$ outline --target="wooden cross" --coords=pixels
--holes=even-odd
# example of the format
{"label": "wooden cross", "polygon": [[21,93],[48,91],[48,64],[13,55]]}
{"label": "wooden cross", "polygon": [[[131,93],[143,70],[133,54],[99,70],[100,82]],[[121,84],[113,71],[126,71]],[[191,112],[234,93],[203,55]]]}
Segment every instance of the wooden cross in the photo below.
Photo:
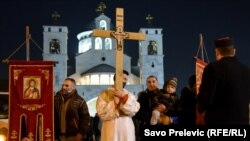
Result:
{"label": "wooden cross", "polygon": [[123,88],[123,55],[124,47],[123,49],[124,43],[124,39],[137,40],[145,40],[145,34],[141,33],[126,32],[125,33],[123,29],[124,21],[124,12],[123,8],[116,8],[116,31],[104,30],[100,30],[94,29],[93,32],[93,36],[104,37],[112,37],[116,39],[116,73],[115,71],[116,76],[115,83],[115,87],[120,90],[124,89]]}

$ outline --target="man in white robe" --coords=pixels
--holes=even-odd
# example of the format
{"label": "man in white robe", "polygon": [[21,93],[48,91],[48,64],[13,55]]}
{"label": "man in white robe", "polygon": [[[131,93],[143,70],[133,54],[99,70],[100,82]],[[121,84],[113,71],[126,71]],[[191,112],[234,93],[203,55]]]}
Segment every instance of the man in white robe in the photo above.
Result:
{"label": "man in white robe", "polygon": [[[96,108],[98,115],[102,121],[101,137],[101,141],[135,141],[135,129],[134,124],[132,118],[138,111],[140,107],[140,105],[132,93],[125,89],[121,90],[118,90],[113,87],[111,87],[101,92],[97,99]],[[128,79],[129,72],[128,74],[128,72],[124,70],[123,73],[123,87],[125,86]],[[115,81],[115,77],[114,75],[114,79]]]}

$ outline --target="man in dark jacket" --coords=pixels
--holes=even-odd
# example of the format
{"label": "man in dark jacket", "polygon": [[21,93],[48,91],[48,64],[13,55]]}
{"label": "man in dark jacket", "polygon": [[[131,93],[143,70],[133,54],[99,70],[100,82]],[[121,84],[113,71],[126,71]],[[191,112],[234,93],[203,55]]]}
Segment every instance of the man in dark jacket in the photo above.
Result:
{"label": "man in dark jacket", "polygon": [[150,121],[152,114],[153,109],[152,109],[154,104],[158,102],[158,96],[162,95],[161,94],[160,89],[157,87],[159,86],[158,81],[156,76],[151,75],[149,76],[148,76],[146,81],[147,89],[138,93],[138,98],[137,100],[140,104],[140,108],[139,110],[133,118],[134,118],[135,125],[136,129],[136,140],[140,140],[140,141],[144,140],[143,137],[143,130],[144,126],[146,126],[150,125]]}
{"label": "man in dark jacket", "polygon": [[200,89],[197,98],[197,104],[199,113],[205,112],[205,124],[249,124],[249,109],[250,87],[250,73],[249,68],[238,61],[235,56],[235,50],[231,36],[225,36],[219,38],[215,40],[215,47],[216,61],[209,64],[204,68]]}
{"label": "man in dark jacket", "polygon": [[71,78],[66,78],[63,83],[61,90],[54,95],[54,109],[55,135],[55,139],[61,141],[82,141],[89,127],[90,117],[90,116],[87,105],[84,99],[77,93],[75,80]]}
{"label": "man in dark jacket", "polygon": [[196,124],[196,75],[191,75],[188,80],[188,84],[184,87],[181,90],[181,95],[180,99],[181,109],[180,119],[179,121],[180,125],[185,126],[195,126]]}
{"label": "man in dark jacket", "polygon": [[158,87],[158,81],[156,77],[154,76],[149,76],[147,79],[146,86],[147,84],[147,89],[138,93],[138,97],[137,101],[139,102],[141,106],[138,112],[136,113],[135,118],[139,120],[140,121],[142,125],[150,125],[150,121],[152,114],[153,107],[151,106],[158,102],[158,97],[161,93]]}

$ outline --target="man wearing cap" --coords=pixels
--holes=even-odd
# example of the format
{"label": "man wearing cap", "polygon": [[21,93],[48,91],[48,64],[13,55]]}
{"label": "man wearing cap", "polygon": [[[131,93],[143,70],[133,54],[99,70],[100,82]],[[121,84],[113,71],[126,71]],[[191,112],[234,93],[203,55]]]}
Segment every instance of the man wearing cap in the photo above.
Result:
{"label": "man wearing cap", "polygon": [[197,99],[198,112],[202,113],[205,112],[205,116],[204,119],[206,124],[218,125],[225,124],[238,124],[249,124],[249,110],[250,88],[250,71],[248,67],[238,61],[235,55],[236,49],[234,48],[233,39],[229,36],[223,36],[215,40],[215,49],[216,61],[209,64],[204,68],[202,79],[199,92]]}

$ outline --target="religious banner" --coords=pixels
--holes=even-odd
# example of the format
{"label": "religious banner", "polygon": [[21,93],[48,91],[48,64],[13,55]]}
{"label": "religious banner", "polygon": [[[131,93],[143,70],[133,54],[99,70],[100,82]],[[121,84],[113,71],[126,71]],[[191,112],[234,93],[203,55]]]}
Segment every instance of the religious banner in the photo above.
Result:
{"label": "religious banner", "polygon": [[[201,84],[203,72],[204,69],[207,64],[207,63],[202,60],[198,58],[193,58],[195,59],[195,63],[196,79],[196,91],[197,89],[196,93],[197,91],[196,95],[197,94],[199,93],[199,89]],[[201,113],[195,112],[197,113],[196,116],[197,114],[196,123],[197,125],[201,125],[205,124],[204,119],[204,114],[206,113]]]}
{"label": "religious banner", "polygon": [[198,58],[195,58],[196,66],[195,64],[196,78],[196,85],[197,95],[199,92],[199,90],[202,78],[203,72],[204,69],[207,64],[207,63],[202,60]]}
{"label": "religious banner", "polygon": [[8,141],[20,141],[24,137],[28,137],[32,141],[54,141],[53,108],[54,110],[53,103],[53,72],[54,62],[50,61],[8,61],[9,67],[9,128]]}

